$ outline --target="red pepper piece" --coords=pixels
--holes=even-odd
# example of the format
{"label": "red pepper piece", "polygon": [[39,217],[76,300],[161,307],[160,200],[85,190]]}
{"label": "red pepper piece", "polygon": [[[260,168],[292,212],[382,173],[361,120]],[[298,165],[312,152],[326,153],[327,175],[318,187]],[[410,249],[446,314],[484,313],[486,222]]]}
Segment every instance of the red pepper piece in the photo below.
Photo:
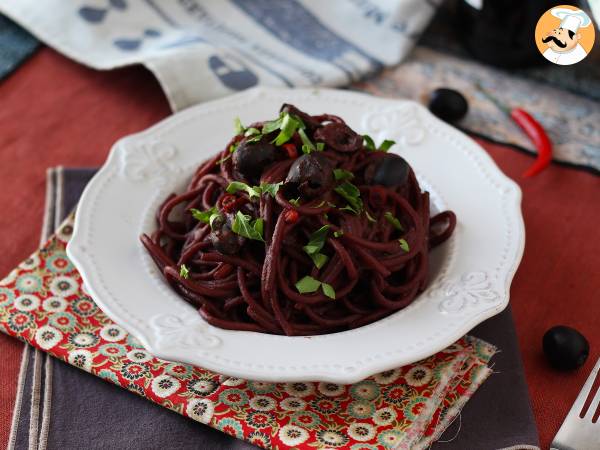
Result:
{"label": "red pepper piece", "polygon": [[228,213],[240,208],[239,207],[247,202],[246,198],[236,196],[231,194],[225,194],[221,200],[222,210]]}
{"label": "red pepper piece", "polygon": [[524,173],[522,177],[530,177],[536,175],[549,165],[552,159],[552,144],[548,136],[540,123],[526,111],[520,108],[514,108],[510,114],[515,123],[520,127],[534,144],[538,152],[536,160]]}
{"label": "red pepper piece", "polygon": [[286,143],[281,146],[286,150],[289,158],[292,159],[297,158],[298,154],[296,147],[293,143]]}
{"label": "red pepper piece", "polygon": [[291,224],[296,223],[299,219],[299,214],[296,210],[292,209],[288,209],[283,213],[284,215],[284,219],[286,223]]}

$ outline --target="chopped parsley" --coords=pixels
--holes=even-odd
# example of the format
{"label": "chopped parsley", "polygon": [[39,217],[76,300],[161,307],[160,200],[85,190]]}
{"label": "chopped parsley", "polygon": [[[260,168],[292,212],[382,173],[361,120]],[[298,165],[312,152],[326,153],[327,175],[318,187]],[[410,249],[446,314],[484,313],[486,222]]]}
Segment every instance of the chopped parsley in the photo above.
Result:
{"label": "chopped parsley", "polygon": [[343,169],[335,169],[333,170],[334,174],[334,177],[336,181],[348,181],[353,179],[355,175],[351,172]]}
{"label": "chopped parsley", "polygon": [[404,231],[404,228],[401,223],[392,213],[388,211],[384,215],[385,219],[391,224],[398,230],[400,231]]}
{"label": "chopped parsley", "polygon": [[289,199],[288,202],[293,205],[296,206],[300,206],[300,197],[295,198],[297,199]]}
{"label": "chopped parsley", "polygon": [[353,184],[347,181],[345,181],[334,189],[336,193],[343,197],[349,204],[345,207],[339,210],[347,210],[352,212],[358,215],[362,211],[363,207],[363,203],[360,197],[360,192],[358,188]]}
{"label": "chopped parsley", "polygon": [[308,244],[303,247],[303,249],[309,256],[312,260],[316,267],[320,269],[324,264],[328,261],[329,257],[321,252],[325,244],[328,232],[330,225],[324,225],[310,235]]}
{"label": "chopped parsley", "polygon": [[260,197],[261,192],[259,187],[252,187],[245,183],[237,181],[234,181],[229,184],[226,189],[226,193],[234,194],[240,190],[244,191],[248,194],[251,199],[255,197]]}
{"label": "chopped parsley", "polygon": [[396,142],[392,140],[384,140],[377,148],[374,141],[369,135],[363,135],[363,144],[368,150],[373,151],[380,151],[387,152]]}
{"label": "chopped parsley", "polygon": [[245,127],[243,126],[239,117],[236,117],[234,120],[234,126],[236,133],[236,135],[240,135],[244,133],[245,131]]}
{"label": "chopped parsley", "polygon": [[277,183],[261,183],[260,187],[259,187],[262,194],[269,194],[273,197],[275,197],[280,188],[283,184],[283,182],[279,182]]}
{"label": "chopped parsley", "polygon": [[180,271],[179,273],[182,278],[187,279],[189,278],[189,271],[188,267],[184,264],[183,263],[180,267]]}
{"label": "chopped parsley", "polygon": [[210,221],[211,216],[215,214],[218,214],[218,209],[214,206],[209,209],[205,211],[201,211],[197,209],[193,208],[189,210],[193,217],[197,220],[208,224]]}
{"label": "chopped parsley", "polygon": [[284,113],[282,117],[280,117],[280,124],[279,129],[280,131],[276,138],[272,141],[275,145],[280,146],[289,141],[297,130],[306,128],[302,121],[298,118],[289,114],[290,113]]}
{"label": "chopped parsley", "polygon": [[344,231],[342,230],[338,230],[340,231],[335,231],[334,233],[334,237],[338,238],[344,235]]}
{"label": "chopped parsley", "polygon": [[239,235],[247,238],[264,242],[263,234],[264,222],[262,218],[258,218],[253,220],[251,216],[243,214],[241,211],[237,211],[231,227],[232,231]]}
{"label": "chopped parsley", "polygon": [[326,296],[332,299],[336,299],[336,293],[332,286],[328,284],[315,279],[310,276],[306,276],[298,281],[295,286],[299,293],[303,294],[306,293],[315,293],[320,287]]}
{"label": "chopped parsley", "polygon": [[399,239],[398,242],[400,243],[400,247],[406,252],[409,252],[410,250],[410,248],[408,242],[404,239]]}

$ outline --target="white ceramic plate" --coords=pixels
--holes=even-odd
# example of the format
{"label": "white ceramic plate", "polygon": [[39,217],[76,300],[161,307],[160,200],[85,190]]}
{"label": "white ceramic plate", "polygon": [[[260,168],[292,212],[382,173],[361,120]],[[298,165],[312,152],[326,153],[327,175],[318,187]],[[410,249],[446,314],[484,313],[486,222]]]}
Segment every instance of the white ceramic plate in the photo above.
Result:
{"label": "white ceramic plate", "polygon": [[[352,92],[322,89],[292,90],[260,88],[191,108],[167,119],[148,130],[117,141],[105,165],[86,188],[78,208],[75,231],[66,251],[81,273],[88,290],[103,310],[116,322],[140,339],[148,350],[162,359],[192,363],[230,376],[270,381],[326,381],[350,384],[371,375],[425,358],[451,344],[479,323],[503,310],[508,305],[510,284],[521,257],[524,244],[524,229],[520,208],[519,187],[500,172],[489,156],[470,138],[432,116],[425,108],[413,102],[382,99]],[[342,116],[354,130],[369,134],[378,142],[387,137],[399,143],[392,148],[406,158],[418,175],[423,189],[430,191],[434,210],[452,209],[458,217],[458,225],[451,239],[433,252],[429,288],[407,308],[373,324],[351,331],[312,337],[292,337],[224,330],[209,325],[165,283],[138,239],[155,228],[154,213],[167,194],[184,188],[197,164],[223,147],[233,133],[233,119],[239,116],[244,124],[274,117],[283,102],[292,103],[312,114],[328,112]]]}

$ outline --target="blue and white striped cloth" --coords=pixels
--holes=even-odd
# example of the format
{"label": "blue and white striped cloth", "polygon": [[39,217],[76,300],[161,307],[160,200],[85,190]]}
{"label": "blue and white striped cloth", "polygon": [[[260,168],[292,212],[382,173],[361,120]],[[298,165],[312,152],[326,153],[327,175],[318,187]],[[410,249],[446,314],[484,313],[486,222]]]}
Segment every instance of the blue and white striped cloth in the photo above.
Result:
{"label": "blue and white striped cloth", "polygon": [[131,0],[44,0],[0,0],[0,11],[19,23],[44,42],[73,59],[96,69],[108,69],[136,63],[145,64],[158,78],[174,110],[261,84],[275,86],[341,86],[398,63],[405,57],[431,18],[440,0]]}

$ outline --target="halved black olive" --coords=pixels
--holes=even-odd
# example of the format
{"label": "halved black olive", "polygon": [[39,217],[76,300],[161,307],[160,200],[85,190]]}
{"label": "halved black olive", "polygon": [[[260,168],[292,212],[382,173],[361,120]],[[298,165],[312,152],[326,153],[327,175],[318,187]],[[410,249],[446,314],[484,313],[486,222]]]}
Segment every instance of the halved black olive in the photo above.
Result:
{"label": "halved black olive", "polygon": [[222,215],[211,224],[213,228],[209,236],[209,238],[215,249],[220,253],[230,255],[238,253],[244,243],[244,238],[231,230],[231,224],[233,220],[233,216],[229,213],[225,219]]}
{"label": "halved black olive", "polygon": [[381,185],[389,187],[401,186],[406,183],[410,170],[410,166],[403,158],[396,154],[390,153],[386,153],[378,158],[366,168],[364,177],[367,184],[374,185]]}
{"label": "halved black olive", "polygon": [[573,328],[565,326],[554,326],[547,331],[543,337],[543,350],[548,360],[553,367],[563,370],[573,370],[583,365],[587,359],[590,350],[588,341],[581,333]]}
{"label": "halved black olive", "polygon": [[269,142],[267,138],[263,137],[259,142],[250,142],[246,139],[242,140],[233,154],[232,159],[234,172],[236,176],[252,183],[257,184],[265,167],[275,161],[277,152],[275,146]]}
{"label": "halved black olive", "polygon": [[314,134],[314,141],[324,142],[329,147],[340,152],[354,152],[359,150],[362,146],[363,138],[346,125],[341,123],[332,122],[316,130]]}
{"label": "halved black olive", "polygon": [[286,191],[295,191],[305,198],[314,198],[332,189],[334,183],[333,168],[327,158],[318,152],[315,152],[298,157],[290,168],[286,181]]}
{"label": "halved black olive", "polygon": [[320,123],[310,115],[302,111],[293,105],[284,103],[280,109],[280,112],[288,113],[301,119],[306,126],[309,130],[313,131],[320,126]]}

